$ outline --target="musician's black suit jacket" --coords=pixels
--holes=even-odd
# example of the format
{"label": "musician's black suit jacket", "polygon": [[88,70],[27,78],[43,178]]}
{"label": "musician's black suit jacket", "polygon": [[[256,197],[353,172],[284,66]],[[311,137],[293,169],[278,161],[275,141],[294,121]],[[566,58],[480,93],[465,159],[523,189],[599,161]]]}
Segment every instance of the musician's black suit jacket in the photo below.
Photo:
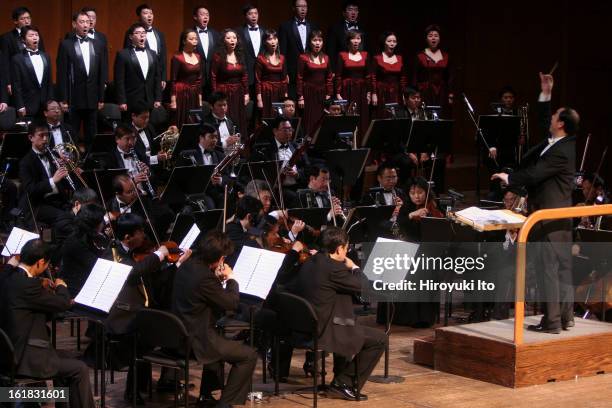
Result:
{"label": "musician's black suit jacket", "polygon": [[18,365],[17,374],[27,376],[42,378],[49,378],[56,375],[60,364],[60,359],[52,345],[46,321],[49,314],[66,311],[71,308],[70,295],[67,288],[63,286],[57,286],[53,292],[42,288],[40,278],[29,278],[24,270],[16,267],[8,267],[1,273],[5,274],[0,291],[0,299],[4,321],[3,327],[13,344]]}
{"label": "musician's black suit jacket", "polygon": [[[45,195],[53,191],[43,164],[34,151],[32,149],[19,161],[19,178],[21,181],[21,189],[28,194],[32,204],[35,205],[45,201]],[[60,198],[65,199],[64,193],[69,187],[64,179],[56,184]],[[56,169],[52,161],[50,163],[52,176]]]}
{"label": "musician's black suit jacket", "polygon": [[193,339],[193,351],[198,361],[203,364],[218,362],[232,347],[234,343],[220,336],[216,327],[216,321],[227,311],[237,310],[239,303],[239,283],[233,279],[227,280],[225,289],[214,273],[208,266],[192,258],[179,268],[175,274],[173,296],[173,312],[182,320]]}
{"label": "musician's black suit jacket", "polygon": [[[160,31],[155,28],[152,29],[156,37],[158,49],[158,51],[156,52],[150,49],[149,46],[148,41],[145,41],[145,47],[155,54],[157,58],[159,66],[161,76],[159,81],[166,81],[167,75],[167,48],[165,39],[165,35]],[[124,37],[124,48],[130,48],[132,44],[131,43],[127,30]]]}
{"label": "musician's black suit jacket", "polygon": [[149,49],[145,48],[148,57],[149,65],[146,78],[144,76],[133,47],[128,47],[118,52],[115,60],[114,69],[114,77],[117,99],[118,104],[127,104],[129,108],[144,103],[146,106],[151,108],[155,102],[161,102],[161,74],[160,65],[156,53]]}
{"label": "musician's black suit jacket", "polygon": [[45,52],[40,52],[44,67],[42,83],[38,82],[34,68],[28,53],[24,51],[25,52],[14,55],[11,60],[11,72],[12,88],[15,104],[15,108],[18,110],[25,107],[27,116],[35,116],[41,112],[43,104],[54,97],[52,73],[52,65],[49,57]]}
{"label": "musician's black suit jacket", "polygon": [[358,326],[354,312],[353,295],[360,294],[362,285],[361,274],[360,270],[351,271],[341,262],[333,260],[324,252],[319,252],[304,263],[293,286],[294,290],[312,304],[319,321],[319,346],[326,351],[340,354],[349,358],[360,351],[364,343],[364,337],[360,327]]}
{"label": "musician's black suit jacket", "polygon": [[60,42],[57,57],[57,79],[58,99],[69,103],[71,107],[78,109],[97,109],[97,104],[104,101],[104,95],[106,76],[108,72],[107,62],[103,44],[95,40],[88,39],[90,57],[89,66],[89,74],[87,74],[83,57],[78,38],[73,34]]}
{"label": "musician's black suit jacket", "polygon": [[[123,160],[119,151],[115,145],[107,155],[106,167],[109,169],[119,169],[124,168]],[[145,164],[149,165],[149,159],[144,150],[144,146],[142,149],[137,149],[137,145],[134,150],[138,159]]]}
{"label": "musician's black suit jacket", "polygon": [[[149,123],[145,129],[145,133],[147,137],[150,147],[151,151],[151,155],[156,155],[159,151],[159,145],[158,141],[155,141],[156,133],[154,127]],[[133,124],[130,124],[130,126],[134,131],[136,135],[136,141],[135,150],[138,154],[138,157],[146,157],[146,148],[140,137],[140,135],[136,133],[137,131]]]}

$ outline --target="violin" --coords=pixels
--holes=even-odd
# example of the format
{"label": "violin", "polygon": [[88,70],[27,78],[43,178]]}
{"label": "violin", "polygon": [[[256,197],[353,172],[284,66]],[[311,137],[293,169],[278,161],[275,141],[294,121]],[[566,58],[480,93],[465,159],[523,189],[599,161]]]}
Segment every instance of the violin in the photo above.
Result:
{"label": "violin", "polygon": [[175,264],[183,254],[183,251],[179,248],[177,243],[173,241],[166,241],[162,242],[158,245],[155,245],[152,241],[146,240],[141,247],[133,251],[132,256],[135,262],[140,262],[143,260],[149,255],[159,249],[159,247],[164,246],[168,249],[169,254],[166,258],[166,262],[173,264]]}
{"label": "violin", "polygon": [[[270,230],[265,233],[263,237],[263,244],[264,248],[276,252],[285,254],[289,253],[292,249],[294,243],[286,241],[279,233],[280,228],[278,222],[275,225],[271,226]],[[311,255],[308,248],[304,245],[304,248],[298,253],[299,257],[298,261],[302,265]]]}
{"label": "violin", "polygon": [[[444,218],[445,216],[443,212],[438,209],[436,202],[432,199],[433,200],[429,200],[427,204],[423,206],[423,205],[419,206],[416,208],[417,210],[423,208],[427,209],[427,216],[429,217],[440,218]],[[418,216],[417,216],[412,219],[419,222],[421,218],[422,217]]]}

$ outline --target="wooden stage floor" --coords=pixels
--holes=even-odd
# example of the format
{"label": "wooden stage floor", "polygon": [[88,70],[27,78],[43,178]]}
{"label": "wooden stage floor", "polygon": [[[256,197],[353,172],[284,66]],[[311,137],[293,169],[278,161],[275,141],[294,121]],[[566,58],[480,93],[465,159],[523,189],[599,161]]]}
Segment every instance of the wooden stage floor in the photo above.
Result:
{"label": "wooden stage floor", "polygon": [[[363,390],[370,398],[366,402],[348,402],[343,400],[320,398],[318,403],[323,407],[337,407],[436,408],[524,407],[528,408],[589,407],[612,407],[612,373],[580,378],[574,380],[514,389],[437,371],[413,362],[413,339],[433,336],[433,329],[415,329],[393,325],[390,340],[390,374],[404,377],[404,382],[397,384],[383,384],[368,382]],[[273,408],[290,407],[312,407],[311,394],[307,393],[302,396],[291,393],[294,389],[311,385],[311,379],[304,377],[302,367],[305,352],[297,351],[292,362],[290,384],[281,384],[281,397],[271,396],[273,383],[261,384],[261,361],[259,361],[254,379],[254,390],[264,392],[264,400],[258,404],[248,402],[246,406],[268,406]],[[115,384],[107,384],[106,407],[126,407],[131,406],[122,399],[126,373],[116,373]],[[76,339],[69,336],[69,325],[61,322],[58,326],[58,348],[65,350],[76,356]],[[146,403],[150,407],[172,407],[172,394],[159,394],[153,393],[153,401]],[[191,372],[190,381],[199,387],[200,371],[195,367]],[[367,325],[375,325],[374,316],[360,317],[360,322]],[[380,375],[384,374],[382,358],[374,373]],[[159,370],[154,370],[154,379],[159,375]],[[191,394],[194,398],[199,391],[193,390]],[[330,356],[328,367],[332,368]],[[495,327],[500,323],[491,322]]]}

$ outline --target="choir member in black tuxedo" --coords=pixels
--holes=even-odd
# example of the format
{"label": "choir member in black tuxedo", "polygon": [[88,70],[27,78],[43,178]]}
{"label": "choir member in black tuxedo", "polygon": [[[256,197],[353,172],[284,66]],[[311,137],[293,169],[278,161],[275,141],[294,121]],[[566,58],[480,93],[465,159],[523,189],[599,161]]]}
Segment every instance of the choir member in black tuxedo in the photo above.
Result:
{"label": "choir member in black tuxedo", "polygon": [[73,231],[63,242],[59,250],[61,258],[61,267],[60,276],[67,282],[69,291],[72,297],[76,297],[87,279],[97,260],[106,249],[108,239],[104,234],[103,229],[105,224],[104,219],[105,215],[104,210],[99,204],[91,203],[80,206],[78,213],[73,216],[72,221]]}
{"label": "choir member in black tuxedo", "polygon": [[[381,330],[359,325],[354,313],[353,296],[360,294],[364,277],[358,266],[347,256],[348,248],[348,234],[338,227],[329,227],[321,233],[322,251],[313,256],[303,264],[295,283],[296,292],[311,303],[322,326],[319,341],[320,348],[334,354],[334,378],[329,386],[329,391],[347,400],[356,400],[358,395],[362,401],[368,397],[360,392],[381,357],[388,341],[386,334]],[[357,361],[359,382],[353,388],[355,367]]]}
{"label": "choir member in black tuxedo", "polygon": [[90,20],[90,26],[88,34],[87,33],[88,37],[94,40],[102,46],[104,55],[102,56],[103,66],[106,70],[103,74],[105,82],[108,81],[108,41],[106,35],[96,29],[97,17],[97,13],[95,8],[90,6],[85,6],[80,10],[87,14]]}
{"label": "choir member in black tuxedo", "polygon": [[9,62],[5,59],[3,54],[0,49],[0,114],[6,111],[8,106],[9,100],[9,95],[7,87],[9,83]]}
{"label": "choir member in black tuxedo", "polygon": [[[138,18],[138,23],[142,25],[146,30],[146,34],[144,46],[155,53],[160,73],[161,88],[162,90],[166,87],[167,69],[167,50],[165,36],[161,31],[153,27],[154,15],[152,7],[146,4],[141,4],[136,8],[135,12]],[[124,37],[124,48],[129,48],[134,45],[130,37],[130,29],[126,33]]]}
{"label": "choir member in black tuxedo", "polygon": [[249,94],[252,101],[255,97],[255,64],[258,57],[265,49],[264,39],[265,29],[259,25],[259,11],[257,7],[252,4],[246,4],[242,9],[245,20],[245,24],[237,30],[240,35],[244,53],[244,60],[247,70],[248,78]]}
{"label": "choir member in black tuxedo", "polygon": [[209,101],[211,108],[210,113],[204,117],[203,122],[211,124],[216,128],[219,136],[219,142],[224,151],[225,151],[233,145],[241,141],[241,136],[238,132],[241,130],[228,114],[228,97],[225,93],[219,92],[213,92],[210,96]]}
{"label": "choir member in black tuxedo", "polygon": [[[498,173],[493,175],[491,179],[498,179],[511,186],[526,186],[528,193],[530,210],[567,207],[572,206],[572,192],[574,187],[576,134],[580,118],[576,111],[568,107],[559,108],[551,117],[551,94],[553,86],[553,76],[540,73],[541,89],[538,105],[540,123],[550,136],[528,151],[522,160],[523,168],[510,174]],[[540,324],[527,326],[529,330],[548,333],[559,333],[564,329],[574,326],[573,308],[572,263],[570,246],[572,239],[572,220],[555,220],[542,222],[532,231],[530,240],[538,241],[538,285],[544,306],[544,315]]]}
{"label": "choir member in black tuxedo", "polygon": [[358,31],[362,33],[362,41],[358,50],[368,50],[366,40],[367,38],[366,31],[362,23],[358,20],[359,16],[359,4],[357,0],[349,0],[343,2],[342,9],[343,19],[331,26],[328,30],[326,42],[326,50],[331,59],[332,68],[335,72],[336,67],[337,57],[341,51],[348,51],[347,35],[349,31]]}
{"label": "choir member in black tuxedo", "polygon": [[52,225],[68,206],[68,191],[70,187],[65,180],[69,172],[63,167],[57,168],[53,159],[48,155],[47,149],[49,133],[47,123],[34,121],[28,127],[28,137],[33,148],[19,161],[19,177],[23,194],[20,203],[20,207],[25,214],[30,215],[30,202],[37,220]]}
{"label": "choir member in black tuxedo", "polygon": [[85,144],[89,147],[97,132],[97,112],[104,107],[105,74],[109,69],[105,67],[104,52],[102,45],[88,36],[90,25],[90,20],[87,14],[81,11],[74,14],[72,22],[74,33],[60,43],[57,56],[57,81],[58,97],[64,111],[69,111],[70,120],[73,128],[80,129],[82,124]]}
{"label": "choir member in black tuxedo", "polygon": [[[12,20],[15,28],[10,31],[3,34],[0,38],[0,49],[6,65],[7,83],[6,81],[8,93],[12,95],[12,81],[10,77],[12,73],[9,67],[13,56],[22,53],[26,48],[24,43],[21,38],[21,28],[32,25],[32,21],[31,14],[28,8],[24,7],[17,7],[12,12]],[[41,51],[46,51],[42,37],[39,33],[39,38],[38,49]]]}
{"label": "choir member in black tuxedo", "polygon": [[126,111],[139,103],[144,103],[148,108],[161,106],[161,75],[160,64],[156,53],[146,46],[147,34],[145,26],[140,23],[134,23],[127,32],[131,43],[122,50],[117,53],[114,68],[114,78],[117,97],[117,101],[122,111]]}
{"label": "choir member in black tuxedo", "polygon": [[66,143],[75,144],[79,139],[78,132],[75,132],[71,125],[62,121],[63,117],[60,103],[51,99],[45,102],[43,106],[43,114],[45,117],[48,125],[49,135],[49,146],[53,147],[59,144]]}
{"label": "choir member in black tuxedo", "polygon": [[297,99],[296,87],[297,65],[298,57],[307,51],[309,44],[310,33],[319,28],[314,24],[307,20],[308,5],[306,0],[294,0],[293,7],[294,16],[289,20],[282,23],[278,30],[279,45],[281,54],[285,56],[289,78],[289,87],[288,91],[289,95],[293,100]]}
{"label": "choir member in black tuxedo", "polygon": [[0,301],[4,322],[3,327],[13,344],[18,365],[16,375],[43,379],[53,378],[55,386],[69,386],[69,407],[95,407],[89,380],[89,371],[85,363],[76,359],[60,357],[54,348],[49,335],[50,330],[46,323],[48,314],[64,312],[72,308],[71,297],[66,284],[62,279],[56,279],[50,284],[54,287],[51,291],[43,287],[40,275],[46,271],[49,265],[51,248],[39,238],[26,243],[21,250],[20,263],[15,267],[9,267],[3,271],[4,278],[0,290]]}
{"label": "choir member in black tuxedo", "polygon": [[12,90],[17,111],[19,116],[36,117],[42,111],[41,107],[47,100],[53,98],[53,82],[51,61],[48,55],[39,49],[39,32],[37,28],[31,26],[27,26],[21,29],[21,39],[25,45],[26,49],[22,52],[14,55],[11,60],[11,70]]}
{"label": "choir member in black tuxedo", "polygon": [[203,71],[203,79],[202,83],[203,89],[203,94],[205,97],[209,95],[211,91],[210,80],[210,69],[214,53],[221,41],[221,37],[220,33],[209,26],[210,20],[210,13],[208,8],[202,5],[199,5],[194,8],[192,17],[195,23],[194,29],[198,34],[199,40],[197,50],[201,58]]}
{"label": "choir member in black tuxedo", "polygon": [[160,150],[159,142],[154,140],[156,136],[155,128],[150,123],[150,110],[142,104],[138,104],[130,110],[131,120],[131,127],[136,137],[136,143],[134,148],[139,157],[146,157],[148,165],[154,170],[166,160],[167,156],[166,152]]}
{"label": "choir member in black tuxedo", "polygon": [[[244,404],[250,387],[251,379],[257,360],[257,354],[255,350],[239,342],[226,339],[220,335],[215,324],[225,311],[235,310],[239,304],[239,290],[238,283],[234,278],[232,270],[224,259],[234,251],[232,242],[226,235],[218,231],[212,231],[207,234],[202,243],[198,255],[178,269],[174,281],[173,311],[183,322],[188,330],[193,336],[193,351],[199,363],[203,364],[202,381],[200,389],[200,401],[216,402],[218,407],[225,407]],[[226,362],[232,365],[226,384],[219,374],[219,365]],[[214,401],[211,392],[217,389],[223,389],[220,400]]]}

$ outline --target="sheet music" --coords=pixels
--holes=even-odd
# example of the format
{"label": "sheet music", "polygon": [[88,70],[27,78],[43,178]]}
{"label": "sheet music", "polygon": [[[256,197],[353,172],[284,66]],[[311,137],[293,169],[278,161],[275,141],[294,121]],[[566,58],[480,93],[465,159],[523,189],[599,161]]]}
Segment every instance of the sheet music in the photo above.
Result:
{"label": "sheet music", "polygon": [[244,246],[233,269],[235,279],[239,284],[239,288],[241,293],[257,296],[262,299],[266,298],[270,290],[280,268],[285,258],[285,254],[262,249]]}
{"label": "sheet music", "polygon": [[87,306],[104,311],[108,313],[113,305],[132,269],[131,266],[99,258],[91,271],[87,280],[75,299],[75,302]]}
{"label": "sheet music", "polygon": [[194,223],[193,225],[188,232],[181,242],[179,246],[180,249],[184,251],[191,248],[191,247],[199,235],[201,231],[198,226]]}
{"label": "sheet music", "polygon": [[2,256],[11,256],[19,254],[23,246],[30,240],[39,238],[39,234],[34,233],[15,227],[11,231],[11,232],[8,238],[2,251]]}
{"label": "sheet music", "polygon": [[524,219],[516,215],[510,214],[501,210],[487,210],[476,207],[470,207],[455,213],[467,219],[476,224],[520,224],[524,222]]}

